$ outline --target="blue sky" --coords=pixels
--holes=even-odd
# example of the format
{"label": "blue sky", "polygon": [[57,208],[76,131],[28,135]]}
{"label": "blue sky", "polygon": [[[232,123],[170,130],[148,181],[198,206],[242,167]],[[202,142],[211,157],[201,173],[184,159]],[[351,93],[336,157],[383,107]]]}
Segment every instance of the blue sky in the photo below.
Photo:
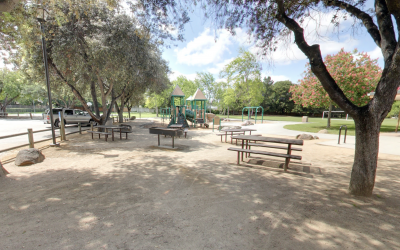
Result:
{"label": "blue sky", "polygon": [[[176,43],[177,47],[166,49],[163,53],[163,58],[169,61],[169,65],[174,74],[170,74],[170,80],[174,80],[178,75],[183,75],[190,79],[195,79],[196,72],[209,72],[214,74],[215,78],[219,80],[219,72],[223,67],[227,63],[238,55],[239,47],[243,47],[256,54],[257,49],[254,43],[249,43],[249,38],[245,30],[237,29],[237,36],[232,36],[225,30],[216,30],[208,21],[204,21],[201,11],[196,11],[190,15],[191,21],[185,27],[185,41]],[[335,54],[343,47],[347,52],[356,49],[370,54],[371,58],[379,58],[379,64],[383,67],[383,62],[380,50],[375,44],[364,27],[358,28],[355,33],[351,28],[352,20],[343,20],[340,25],[339,29],[335,29],[330,21],[334,12],[322,14],[316,12],[313,19],[309,19],[304,22],[305,26],[306,41],[310,44],[319,43],[324,58],[328,54]],[[301,79],[307,60],[303,53],[297,48],[292,39],[291,43],[280,42],[277,52],[270,56],[268,59],[273,61],[273,66],[265,59],[260,59],[263,67],[262,76],[271,76],[274,81],[285,80],[289,80],[296,84]]]}

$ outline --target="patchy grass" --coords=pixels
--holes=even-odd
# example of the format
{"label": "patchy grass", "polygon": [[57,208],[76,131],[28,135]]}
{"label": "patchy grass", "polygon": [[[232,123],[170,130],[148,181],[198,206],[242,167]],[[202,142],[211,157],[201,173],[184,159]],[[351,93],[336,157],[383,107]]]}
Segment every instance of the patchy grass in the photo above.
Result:
{"label": "patchy grass", "polygon": [[[299,131],[316,133],[323,129],[327,129],[329,134],[338,134],[340,126],[346,125],[348,130],[347,133],[349,135],[355,135],[355,125],[353,120],[335,119],[331,120],[331,128],[329,129],[326,128],[327,123],[327,119],[315,118],[309,118],[309,123],[296,124],[292,124],[284,126],[286,129]],[[394,132],[397,124],[397,119],[385,119],[381,127],[380,132]],[[342,134],[344,131],[342,128]]]}

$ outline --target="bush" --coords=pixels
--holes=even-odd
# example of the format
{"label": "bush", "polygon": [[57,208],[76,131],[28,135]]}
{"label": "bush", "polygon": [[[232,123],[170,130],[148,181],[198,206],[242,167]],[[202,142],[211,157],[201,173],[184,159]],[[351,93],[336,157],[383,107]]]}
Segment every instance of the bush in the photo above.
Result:
{"label": "bush", "polygon": [[389,118],[393,117],[397,117],[399,113],[400,109],[400,101],[395,101],[393,104],[391,109],[387,116]]}

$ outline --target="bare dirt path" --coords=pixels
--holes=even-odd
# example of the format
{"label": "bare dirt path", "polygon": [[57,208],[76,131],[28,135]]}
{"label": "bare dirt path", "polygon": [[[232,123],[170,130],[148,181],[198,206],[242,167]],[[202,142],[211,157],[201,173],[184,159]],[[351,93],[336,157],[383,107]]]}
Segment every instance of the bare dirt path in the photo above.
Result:
{"label": "bare dirt path", "polygon": [[[0,249],[269,249],[273,248],[284,249],[400,249],[400,197],[397,191],[400,187],[398,179],[400,156],[380,154],[376,185],[372,198],[359,198],[348,195],[347,190],[354,150],[315,144],[321,141],[305,141],[302,163],[321,170],[322,174],[298,172],[284,173],[280,169],[256,165],[236,166],[236,153],[227,151],[230,144],[220,142],[220,137],[214,135],[211,130],[193,129],[189,131],[190,140],[182,138],[175,141],[178,150],[157,149],[157,136],[149,134],[143,123],[133,122],[135,132],[126,140],[105,141],[97,139],[93,140],[89,134],[71,136],[58,148],[47,148],[43,150],[46,160],[42,163],[27,167],[17,167],[11,162],[3,165],[11,174],[0,180]],[[171,138],[162,138],[162,144],[171,145]]]}

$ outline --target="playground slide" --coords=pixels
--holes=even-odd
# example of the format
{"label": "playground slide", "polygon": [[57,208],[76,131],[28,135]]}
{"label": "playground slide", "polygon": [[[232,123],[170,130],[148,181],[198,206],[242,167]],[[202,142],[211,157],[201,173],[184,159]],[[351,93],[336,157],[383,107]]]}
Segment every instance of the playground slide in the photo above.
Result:
{"label": "playground slide", "polygon": [[187,110],[185,110],[186,120],[189,120],[190,122],[194,122],[194,112],[190,110],[185,109]]}

